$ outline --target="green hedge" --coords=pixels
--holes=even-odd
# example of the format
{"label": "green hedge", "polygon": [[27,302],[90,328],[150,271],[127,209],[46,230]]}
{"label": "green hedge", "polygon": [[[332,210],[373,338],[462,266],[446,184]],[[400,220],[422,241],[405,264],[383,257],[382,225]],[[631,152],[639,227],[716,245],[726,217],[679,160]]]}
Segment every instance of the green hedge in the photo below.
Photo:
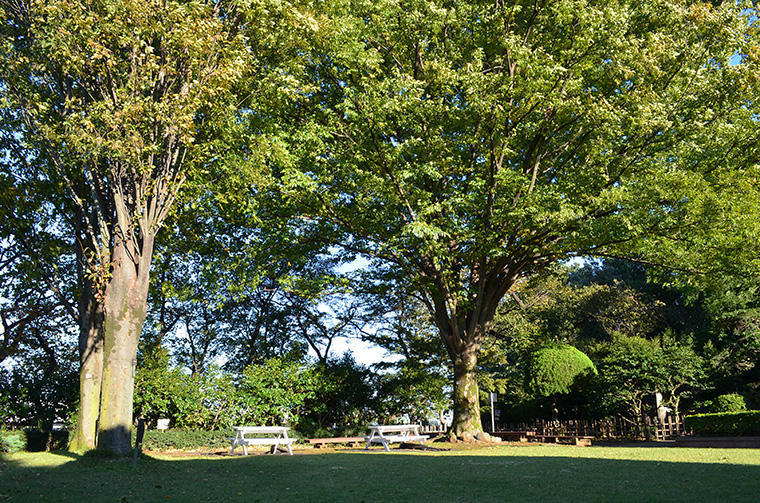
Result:
{"label": "green hedge", "polygon": [[233,436],[233,431],[218,430],[214,431],[192,430],[168,430],[164,431],[156,430],[149,430],[145,432],[142,446],[143,450],[162,451],[174,449],[191,450],[205,448],[213,448],[230,447],[230,442],[229,437]]}
{"label": "green hedge", "polygon": [[692,430],[695,435],[702,436],[727,436],[760,435],[760,411],[745,411],[743,412],[732,412],[701,414],[686,416],[684,420],[684,425],[687,430]]}

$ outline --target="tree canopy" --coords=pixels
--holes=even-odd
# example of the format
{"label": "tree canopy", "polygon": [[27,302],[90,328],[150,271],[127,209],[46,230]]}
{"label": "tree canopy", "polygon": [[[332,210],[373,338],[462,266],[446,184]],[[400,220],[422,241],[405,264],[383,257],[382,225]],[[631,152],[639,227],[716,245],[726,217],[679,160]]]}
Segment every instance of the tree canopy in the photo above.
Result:
{"label": "tree canopy", "polygon": [[[760,209],[759,46],[756,6],[751,2],[540,0],[408,0],[243,1],[5,0],[0,3],[0,198],[0,274],[11,279],[0,287],[1,359],[26,347],[48,351],[43,334],[71,331],[66,315],[78,326],[80,358],[80,413],[75,445],[128,452],[138,342],[151,301],[148,350],[174,340],[175,359],[202,377],[217,354],[235,354],[227,367],[266,387],[253,365],[287,353],[299,358],[310,348],[327,367],[334,338],[356,332],[402,354],[397,377],[375,381],[411,403],[440,386],[441,380],[453,375],[454,435],[467,440],[481,432],[477,370],[480,351],[496,362],[502,349],[526,351],[543,342],[599,341],[595,358],[621,379],[639,379],[629,363],[671,360],[684,365],[639,381],[635,393],[664,386],[673,393],[697,379],[702,363],[695,346],[722,370],[726,389],[732,369],[742,369],[741,380],[756,370],[747,365],[757,347],[755,279],[759,274]],[[507,294],[520,305],[520,288],[554,265],[575,257],[622,258],[643,264],[666,265],[658,280],[704,290],[718,272],[725,287],[706,307],[722,312],[726,338],[706,334],[701,315],[670,333],[663,317],[680,311],[656,295],[594,280],[582,291],[556,280],[551,288],[572,293],[531,319],[527,308],[493,321]],[[338,266],[358,259],[366,266],[345,275]],[[154,360],[157,376],[174,372],[166,360]],[[361,373],[347,359],[344,370],[355,377]],[[512,322],[512,340],[498,336]],[[167,334],[182,325],[184,340]],[[360,308],[358,295],[373,299]]]}
{"label": "tree canopy", "polygon": [[[81,448],[101,447],[122,454],[129,451],[135,354],[146,311],[146,300],[155,240],[187,178],[208,183],[210,174],[230,173],[229,179],[246,179],[246,168],[255,165],[257,146],[253,141],[232,170],[226,141],[252,109],[251,101],[235,92],[244,84],[269,92],[272,86],[287,94],[287,83],[278,79],[277,56],[292,38],[285,36],[275,45],[278,36],[298,32],[290,20],[309,31],[308,19],[277,1],[269,5],[197,0],[185,2],[19,0],[2,2],[0,42],[0,85],[4,131],[11,158],[10,172],[17,174],[32,164],[40,167],[39,174],[55,188],[64,227],[77,256],[81,363],[80,423],[75,443]],[[292,29],[280,32],[280,23],[259,24],[274,12]]]}
{"label": "tree canopy", "polygon": [[345,0],[327,3],[329,36],[315,38],[308,80],[315,90],[293,136],[304,155],[284,176],[292,195],[302,198],[314,217],[330,223],[344,235],[337,243],[346,250],[375,259],[375,265],[410,283],[433,318],[455,369],[455,433],[462,434],[481,430],[474,375],[478,353],[500,300],[521,276],[571,256],[641,256],[655,243],[679,240],[697,225],[704,229],[721,214],[710,209],[728,184],[739,181],[756,191],[757,35],[745,10],[752,6],[731,2],[714,5],[676,1],[662,2],[519,1],[503,2],[421,0],[410,2]]}

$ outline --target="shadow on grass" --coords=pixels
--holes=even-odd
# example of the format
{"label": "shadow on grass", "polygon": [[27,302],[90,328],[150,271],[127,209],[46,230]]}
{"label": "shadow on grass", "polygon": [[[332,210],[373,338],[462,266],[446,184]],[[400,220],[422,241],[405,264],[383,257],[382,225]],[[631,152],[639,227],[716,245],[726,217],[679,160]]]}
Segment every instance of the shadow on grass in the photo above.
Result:
{"label": "shadow on grass", "polygon": [[[0,474],[0,501],[109,501],[113,502],[158,501],[291,501],[305,502],[338,501],[440,502],[565,501],[756,501],[760,492],[760,467],[756,464],[733,464],[718,451],[694,450],[688,457],[705,457],[704,462],[668,460],[616,459],[595,457],[594,448],[571,451],[555,449],[534,456],[530,449],[491,450],[486,455],[463,451],[448,455],[395,453],[391,454],[353,452],[288,456],[222,456],[165,460],[143,456],[134,472],[129,461],[75,456],[48,465],[20,456],[3,458]],[[629,458],[642,457],[632,449]],[[66,454],[56,453],[39,456],[62,456]]]}

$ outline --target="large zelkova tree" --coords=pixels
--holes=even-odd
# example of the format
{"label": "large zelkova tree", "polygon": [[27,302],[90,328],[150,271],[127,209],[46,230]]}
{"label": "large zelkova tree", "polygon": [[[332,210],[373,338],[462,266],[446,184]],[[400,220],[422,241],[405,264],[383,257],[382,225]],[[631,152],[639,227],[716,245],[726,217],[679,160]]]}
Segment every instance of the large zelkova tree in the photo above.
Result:
{"label": "large zelkova tree", "polygon": [[2,84],[8,115],[17,117],[17,133],[28,157],[44,163],[66,196],[79,256],[81,296],[79,310],[81,370],[80,412],[74,448],[102,447],[123,454],[129,450],[136,347],[144,318],[154,240],[195,158],[198,115],[219,113],[214,101],[224,101],[232,82],[240,75],[245,65],[242,38],[228,27],[210,2],[63,2],[35,0],[3,3]]}
{"label": "large zelkova tree", "polygon": [[[107,0],[103,1],[9,0],[1,2],[0,85],[4,126],[18,145],[15,161],[19,166],[31,162],[41,166],[41,176],[53,181],[76,255],[79,298],[76,302],[80,329],[81,381],[79,419],[72,446],[77,449],[99,447],[121,454],[129,452],[136,350],[145,315],[151,265],[156,236],[188,179],[207,188],[214,178],[244,179],[257,154],[253,148],[231,152],[235,142],[227,141],[238,125],[246,122],[256,100],[275,99],[278,77],[287,73],[275,68],[278,26],[290,25],[279,34],[311,29],[312,19],[284,2],[168,1]],[[234,92],[241,83],[254,86],[241,94]],[[287,94],[287,85],[282,85],[281,97]]]}
{"label": "large zelkova tree", "polygon": [[695,194],[719,194],[729,178],[756,188],[757,134],[757,33],[752,29],[752,5],[733,1],[716,4],[682,1],[552,1],[338,0],[326,3],[331,25],[315,42],[309,77],[317,88],[295,138],[304,159],[286,173],[292,194],[301,194],[315,218],[332,223],[342,234],[343,249],[370,257],[383,273],[411,285],[433,318],[454,369],[454,435],[467,439],[482,431],[476,370],[479,352],[499,302],[521,276],[572,256],[641,256],[640,245],[652,246],[654,237],[677,238],[700,226],[708,226],[717,213],[701,206],[701,222],[694,219]]}

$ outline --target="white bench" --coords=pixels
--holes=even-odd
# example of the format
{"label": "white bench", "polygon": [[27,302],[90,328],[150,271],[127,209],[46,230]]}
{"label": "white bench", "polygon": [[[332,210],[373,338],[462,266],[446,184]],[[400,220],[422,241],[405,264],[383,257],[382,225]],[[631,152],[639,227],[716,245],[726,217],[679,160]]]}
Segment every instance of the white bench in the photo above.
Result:
{"label": "white bench", "polygon": [[371,444],[375,443],[382,444],[386,451],[390,451],[389,443],[418,442],[423,445],[425,440],[429,440],[427,436],[419,434],[419,425],[374,425],[370,426],[370,435],[366,438],[367,442],[365,450],[369,450]]}
{"label": "white bench", "polygon": [[[286,446],[289,455],[293,455],[291,444],[297,439],[293,438],[289,438],[287,432],[289,428],[277,426],[242,426],[240,427],[234,427],[235,436],[231,438],[232,444],[230,453],[233,454],[236,446],[242,446],[245,455],[248,455],[247,448],[248,445],[272,445],[271,453],[277,453],[280,445]],[[246,435],[268,435],[259,437],[246,437]]]}

